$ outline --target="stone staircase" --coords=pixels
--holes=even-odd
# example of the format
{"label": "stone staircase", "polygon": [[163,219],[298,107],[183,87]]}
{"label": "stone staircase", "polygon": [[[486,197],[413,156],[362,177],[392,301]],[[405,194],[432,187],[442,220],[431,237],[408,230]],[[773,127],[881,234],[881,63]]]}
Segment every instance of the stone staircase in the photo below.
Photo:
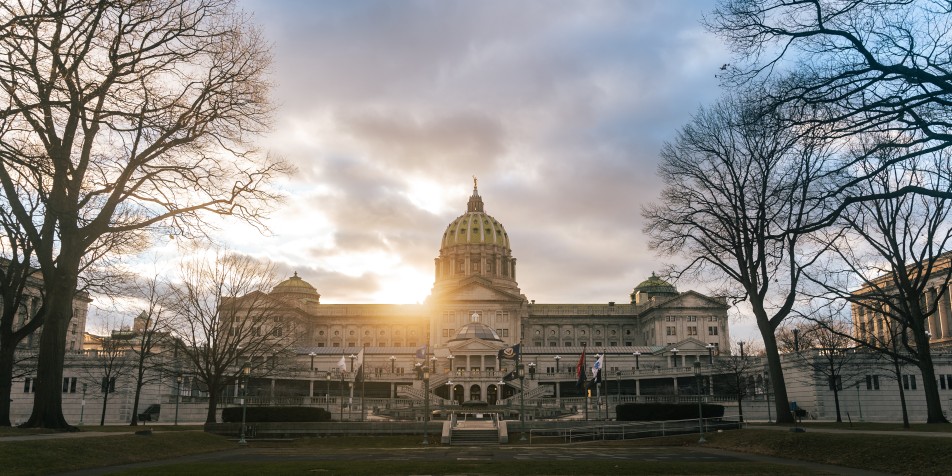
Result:
{"label": "stone staircase", "polygon": [[498,430],[494,429],[455,429],[452,434],[450,445],[455,446],[480,446],[499,445],[499,439]]}

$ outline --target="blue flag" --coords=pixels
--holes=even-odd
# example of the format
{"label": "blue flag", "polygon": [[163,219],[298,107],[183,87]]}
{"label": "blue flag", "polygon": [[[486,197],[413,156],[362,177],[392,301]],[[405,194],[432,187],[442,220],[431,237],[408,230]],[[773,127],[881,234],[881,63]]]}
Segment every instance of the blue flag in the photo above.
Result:
{"label": "blue flag", "polygon": [[417,349],[416,348],[415,356],[416,358],[421,359],[425,359],[426,357],[427,349],[427,345],[424,345]]}

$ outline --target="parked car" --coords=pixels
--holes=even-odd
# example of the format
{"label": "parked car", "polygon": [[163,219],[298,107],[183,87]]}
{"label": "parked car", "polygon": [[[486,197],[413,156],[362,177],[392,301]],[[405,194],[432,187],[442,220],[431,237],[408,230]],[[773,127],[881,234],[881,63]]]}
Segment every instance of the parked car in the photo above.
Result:
{"label": "parked car", "polygon": [[152,404],[147,407],[143,412],[139,413],[138,418],[139,421],[158,421],[161,409],[161,404]]}

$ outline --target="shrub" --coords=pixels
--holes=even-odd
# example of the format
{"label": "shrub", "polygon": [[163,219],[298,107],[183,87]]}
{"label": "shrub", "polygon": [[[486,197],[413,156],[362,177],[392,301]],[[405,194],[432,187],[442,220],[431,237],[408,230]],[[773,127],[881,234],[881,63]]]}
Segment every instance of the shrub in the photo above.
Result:
{"label": "shrub", "polygon": [[[331,414],[322,408],[316,407],[298,407],[250,406],[246,408],[246,416],[245,421],[250,423],[255,422],[318,422],[331,421]],[[228,423],[242,421],[242,407],[229,407],[222,410],[222,421]]]}
{"label": "shrub", "polygon": [[[658,403],[656,404],[623,404],[616,407],[617,421],[654,421],[681,420],[698,418],[698,404],[672,404]],[[719,418],[724,416],[724,409],[723,405],[707,404],[702,404],[703,418]]]}

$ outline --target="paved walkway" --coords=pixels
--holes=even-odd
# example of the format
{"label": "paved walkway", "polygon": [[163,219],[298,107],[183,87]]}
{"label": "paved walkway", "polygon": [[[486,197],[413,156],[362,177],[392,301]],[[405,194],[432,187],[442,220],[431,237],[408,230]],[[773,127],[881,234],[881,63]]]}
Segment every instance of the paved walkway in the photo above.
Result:
{"label": "paved walkway", "polygon": [[[852,434],[884,435],[899,436],[933,437],[944,438],[952,438],[952,431],[942,432],[913,431],[911,430],[887,430],[883,431],[877,430],[846,429],[827,428],[804,426],[805,431],[817,433]],[[751,429],[765,430],[790,431],[791,427],[787,426],[769,425],[756,425],[752,424],[747,427]]]}

